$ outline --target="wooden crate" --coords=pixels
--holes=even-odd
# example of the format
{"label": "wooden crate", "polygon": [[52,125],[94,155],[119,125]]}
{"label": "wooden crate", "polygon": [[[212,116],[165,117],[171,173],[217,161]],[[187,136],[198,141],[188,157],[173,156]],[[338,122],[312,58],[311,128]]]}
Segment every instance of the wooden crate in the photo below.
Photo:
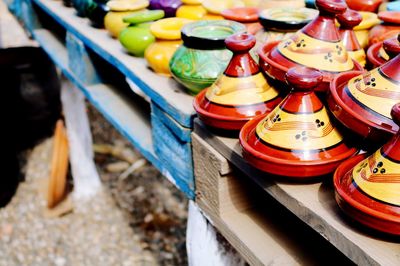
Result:
{"label": "wooden crate", "polygon": [[[192,105],[192,97],[183,91],[181,87],[172,79],[157,75],[147,68],[147,64],[143,58],[136,58],[128,55],[118,41],[111,38],[105,30],[93,28],[88,19],[77,17],[74,9],[63,6],[61,1],[51,0],[8,0],[8,4],[10,9],[16,16],[69,80],[84,93],[87,98],[134,146],[172,182],[190,198],[194,199],[194,182],[191,149],[191,135],[194,112]],[[132,80],[129,93],[124,89],[128,84],[124,79]],[[146,107],[143,103],[144,98],[148,102]],[[140,100],[138,95],[145,96]]]}
{"label": "wooden crate", "polygon": [[[226,223],[221,227],[229,227],[225,219],[230,219],[237,222],[241,215],[248,212],[248,202],[242,199],[253,198],[254,190],[243,189],[251,183],[264,193],[281,204],[281,208],[277,208],[278,211],[287,210],[293,214],[294,220],[301,221],[310,229],[322,237],[325,243],[333,246],[356,264],[361,265],[400,265],[400,246],[398,239],[378,234],[361,226],[344,215],[336,204],[331,180],[307,184],[277,182],[268,175],[259,171],[252,167],[242,158],[240,145],[237,138],[222,137],[214,134],[196,119],[195,124],[193,142],[196,184],[197,189],[196,194],[197,203],[208,213],[212,219],[217,216],[217,220]],[[276,232],[258,229],[255,234],[252,230],[244,230],[239,226],[237,230],[232,230],[225,236],[229,239],[231,234],[235,234],[243,243],[237,243],[230,241],[248,260],[252,264],[270,264],[271,258],[261,259],[262,252],[258,248],[264,237],[268,244],[272,238],[276,241]],[[238,168],[245,180],[243,184],[239,184],[236,176],[231,176],[228,169],[233,166]],[[258,217],[254,218],[247,214],[248,221],[240,226],[266,225]],[[240,213],[240,215],[234,214],[229,218],[226,213]],[[305,234],[303,239],[309,239],[310,234]],[[285,250],[290,250],[289,247],[281,246]],[[332,260],[326,260],[325,263],[331,264]],[[248,243],[243,242],[249,237]],[[306,244],[300,241],[298,245]],[[318,244],[315,250],[320,250]],[[319,256],[318,251],[313,256]],[[246,193],[245,197],[239,193]],[[289,221],[280,221],[284,224]],[[286,236],[292,233],[286,232]],[[249,239],[255,239],[252,243]],[[292,236],[300,233],[295,232]]]}

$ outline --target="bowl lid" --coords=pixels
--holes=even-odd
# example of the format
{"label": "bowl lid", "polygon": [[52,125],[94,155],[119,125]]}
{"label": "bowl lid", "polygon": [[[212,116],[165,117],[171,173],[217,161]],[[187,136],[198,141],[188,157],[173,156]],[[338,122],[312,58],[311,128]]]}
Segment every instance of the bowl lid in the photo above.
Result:
{"label": "bowl lid", "polygon": [[381,22],[378,18],[377,14],[375,13],[363,11],[359,11],[362,17],[362,21],[361,22],[358,26],[354,27],[354,30],[363,30],[370,29]]}
{"label": "bowl lid", "polygon": [[190,48],[197,49],[205,50],[218,49],[225,49],[225,39],[230,36],[237,33],[243,33],[246,31],[246,27],[240,23],[228,20],[201,20],[185,25],[182,29],[182,39],[185,46]]}
{"label": "bowl lid", "polygon": [[150,28],[152,34],[157,38],[167,40],[177,40],[181,39],[181,30],[184,26],[185,25],[192,22],[192,20],[187,19],[183,18],[173,17],[171,18],[167,18],[161,19],[153,23]]}
{"label": "bowl lid", "polygon": [[342,160],[354,154],[356,150],[347,146],[342,135],[334,125],[329,116],[327,109],[313,91],[322,81],[322,73],[314,69],[303,67],[290,68],[286,75],[286,80],[293,89],[289,94],[274,110],[258,123],[247,138],[247,144],[243,146],[263,160],[282,164],[299,165],[322,165]]}
{"label": "bowl lid", "polygon": [[112,0],[108,2],[107,3],[108,8],[109,7],[111,11],[133,11],[143,9],[150,5],[148,0]]}
{"label": "bowl lid", "polygon": [[[400,137],[399,131],[389,142],[368,157],[360,161],[353,167],[344,172],[342,176],[335,177],[335,188],[343,195],[345,200],[349,201],[361,211],[366,212],[377,217],[382,217],[400,223]],[[391,108],[391,115],[396,124],[400,126],[400,104],[398,103]]]}
{"label": "bowl lid", "polygon": [[165,13],[163,10],[144,10],[142,11],[138,11],[128,16],[123,18],[123,21],[127,23],[134,24],[138,24],[153,21],[161,19],[164,17]]}
{"label": "bowl lid", "polygon": [[[339,84],[337,88],[332,87],[330,91],[335,90],[333,94],[339,104],[346,109],[350,109],[357,114],[356,118],[368,121],[377,128],[393,133],[397,132],[398,128],[397,124],[392,121],[390,113],[393,105],[400,101],[400,73],[397,68],[400,64],[400,54],[394,58],[381,66],[368,72],[365,72],[352,78],[347,82],[343,84]],[[396,44],[400,47],[400,42]]]}
{"label": "bowl lid", "polygon": [[266,30],[283,31],[296,31],[302,28],[306,25],[318,15],[318,11],[314,9],[306,8],[284,7],[276,7],[262,10],[259,14],[259,20],[260,22]]}
{"label": "bowl lid", "polygon": [[203,0],[202,3],[203,7],[209,12],[215,14],[221,14],[222,11],[229,8],[238,7],[243,7],[246,5],[240,0],[223,0],[225,1],[217,0]]}
{"label": "bowl lid", "polygon": [[229,8],[222,11],[221,14],[225,19],[231,20],[243,23],[249,23],[256,22],[258,21],[258,17],[259,9],[255,7],[236,7],[234,8]]}
{"label": "bowl lid", "polygon": [[249,52],[256,44],[255,36],[243,33],[239,33],[228,37],[225,41],[227,48],[233,52],[233,56],[223,74],[206,90],[205,94],[199,94],[198,99],[198,106],[195,105],[196,110],[202,115],[223,120],[242,120],[244,122],[258,115],[269,113],[281,100],[279,93],[274,87],[270,85],[260,70],[258,65],[251,56]]}
{"label": "bowl lid", "polygon": [[378,13],[378,18],[387,23],[396,24],[400,24],[400,11],[382,11]]}
{"label": "bowl lid", "polygon": [[[269,52],[266,56],[271,60],[284,67],[288,68],[301,65],[317,69],[334,74],[341,72],[353,70],[356,66],[351,58],[348,54],[341,40],[338,30],[335,25],[335,16],[344,12],[347,8],[344,2],[340,0],[317,0],[316,5],[320,11],[319,15],[302,29],[288,39],[282,41]],[[266,55],[259,55],[262,57]]]}

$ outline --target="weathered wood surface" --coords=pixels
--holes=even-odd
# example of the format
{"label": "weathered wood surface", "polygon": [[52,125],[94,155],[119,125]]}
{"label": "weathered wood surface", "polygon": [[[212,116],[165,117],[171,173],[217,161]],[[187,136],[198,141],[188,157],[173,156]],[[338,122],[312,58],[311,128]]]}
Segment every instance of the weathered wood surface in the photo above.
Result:
{"label": "weathered wood surface", "polygon": [[358,265],[400,265],[400,240],[378,235],[360,226],[343,215],[335,201],[333,188],[329,181],[324,183],[304,184],[277,182],[266,174],[260,172],[248,165],[246,161],[242,158],[240,145],[237,138],[220,137],[210,132],[197,118],[195,122],[194,132],[199,135],[202,139],[211,145],[234,165],[242,171],[261,188],[283,205],[299,218],[307,224]]}
{"label": "weathered wood surface", "polygon": [[37,47],[38,45],[37,43],[28,37],[23,28],[18,22],[16,18],[9,12],[5,2],[0,1],[0,47],[1,49],[21,47]]}
{"label": "weathered wood surface", "polygon": [[[138,85],[137,86],[159,106],[175,120],[184,127],[192,127],[193,118],[195,114],[192,105],[193,97],[184,92],[177,82],[169,78],[158,75],[151,71],[147,66],[146,61],[142,58],[138,58],[128,55],[118,41],[110,37],[106,30],[93,28],[88,19],[76,16],[74,9],[63,6],[61,1],[51,0],[32,0],[36,4],[60,24],[71,34],[81,41],[89,48],[121,71],[125,75]],[[35,20],[34,16],[26,20]]]}
{"label": "weathered wood surface", "polygon": [[320,265],[328,263],[331,265],[346,265],[351,264],[349,260],[320,236],[283,207],[254,184],[246,179],[243,174],[231,167],[227,160],[197,134],[192,133],[193,153],[195,164],[196,188],[196,202],[210,220],[226,238],[251,265]]}

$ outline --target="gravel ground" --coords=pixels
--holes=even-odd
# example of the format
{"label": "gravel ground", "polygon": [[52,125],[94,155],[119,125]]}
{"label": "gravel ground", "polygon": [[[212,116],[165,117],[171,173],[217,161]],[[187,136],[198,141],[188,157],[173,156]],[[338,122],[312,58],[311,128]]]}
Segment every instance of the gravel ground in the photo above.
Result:
{"label": "gravel ground", "polygon": [[[46,209],[45,193],[43,187],[48,177],[52,146],[52,139],[45,140],[31,151],[26,152],[25,182],[21,182],[15,195],[10,203],[0,210],[0,266],[29,265],[54,265],[58,266],[69,265],[183,265],[187,264],[185,241],[187,210],[187,201],[182,193],[178,190],[153,167],[142,158],[104,119],[94,108],[88,106],[95,147],[100,152],[96,153],[95,159],[104,187],[92,200],[84,202],[73,202],[73,211],[56,218],[50,217]],[[133,171],[126,171],[133,164],[140,166]]]}
{"label": "gravel ground", "polygon": [[52,140],[50,139],[37,146],[28,156],[28,163],[26,169],[26,180],[20,184],[16,194],[8,205],[0,211],[0,265],[38,265],[42,266],[51,265],[61,266],[66,265],[156,265],[156,259],[148,252],[144,252],[139,243],[139,239],[130,228],[122,212],[116,207],[114,202],[108,193],[101,191],[90,201],[82,202],[74,202],[73,212],[57,218],[46,217],[46,204],[43,191],[43,186],[48,177],[52,146]]}
{"label": "gravel ground", "polygon": [[140,237],[140,244],[143,249],[151,251],[157,259],[160,265],[186,265],[187,261],[185,241],[187,213],[187,200],[184,195],[152,166],[149,162],[126,177],[122,174],[131,164],[143,159],[139,153],[123,138],[119,134],[94,108],[88,105],[88,111],[90,119],[94,143],[98,146],[115,149],[120,151],[113,156],[108,152],[96,153],[95,159],[103,182],[111,193],[117,204],[124,212],[136,235]]}

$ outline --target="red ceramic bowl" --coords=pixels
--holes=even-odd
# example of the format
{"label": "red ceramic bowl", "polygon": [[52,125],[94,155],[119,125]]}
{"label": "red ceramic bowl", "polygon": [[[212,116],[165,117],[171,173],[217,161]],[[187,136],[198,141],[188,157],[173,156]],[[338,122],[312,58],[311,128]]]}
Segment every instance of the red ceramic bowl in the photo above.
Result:
{"label": "red ceramic bowl", "polygon": [[226,9],[221,12],[221,15],[226,19],[235,21],[243,23],[249,23],[258,22],[258,17],[259,9],[254,7],[235,7],[237,8],[232,8]]}
{"label": "red ceramic bowl", "polygon": [[346,2],[349,8],[354,10],[361,11],[377,12],[378,9],[383,0],[347,0]]}
{"label": "red ceramic bowl", "polygon": [[329,159],[308,161],[308,162],[283,159],[270,156],[253,148],[249,143],[250,138],[254,138],[257,124],[266,116],[262,115],[251,120],[244,125],[239,135],[239,140],[242,147],[242,152],[245,159],[253,166],[263,171],[276,175],[290,177],[299,181],[303,180],[303,181],[328,174],[333,172],[341,162],[353,155],[358,151],[354,148],[350,149],[349,150]]}
{"label": "red ceramic bowl", "polygon": [[354,166],[367,157],[364,153],[363,155],[359,155],[349,159],[342,163],[337,169],[334,174],[334,178],[335,198],[340,208],[351,217],[361,223],[367,226],[383,232],[395,235],[400,235],[400,207],[387,205],[377,201],[368,196],[356,187],[358,186],[353,182],[348,184],[349,181],[344,178],[348,172],[352,170]]}
{"label": "red ceramic bowl", "polygon": [[400,24],[400,11],[381,11],[380,13],[379,11],[378,18],[380,19],[386,23],[396,24]]}
{"label": "red ceramic bowl", "polygon": [[336,76],[330,85],[328,97],[328,106],[330,110],[337,119],[348,128],[369,140],[379,143],[381,143],[388,139],[399,130],[396,124],[390,119],[383,121],[379,120],[367,111],[361,106],[355,104],[351,106],[345,104],[342,98],[345,93],[343,90],[347,84],[349,80],[356,76],[361,74],[363,72],[355,71],[343,73]]}
{"label": "red ceramic bowl", "polygon": [[[290,68],[300,65],[294,62],[291,66],[287,67],[283,66],[277,62],[269,58],[268,53],[280,42],[278,41],[274,42],[267,43],[262,46],[258,52],[259,58],[259,64],[261,68],[266,74],[272,78],[280,81],[285,83],[285,75]],[[316,88],[315,91],[324,92],[328,91],[330,84],[334,78],[337,74],[321,71],[324,75],[322,84]],[[354,66],[354,70],[363,71],[363,67],[357,62],[353,59]]]}
{"label": "red ceramic bowl", "polygon": [[367,51],[367,58],[371,66],[371,69],[378,67],[387,62],[384,58],[381,57],[379,52],[383,45],[382,41],[378,43],[376,43],[369,47]]}

